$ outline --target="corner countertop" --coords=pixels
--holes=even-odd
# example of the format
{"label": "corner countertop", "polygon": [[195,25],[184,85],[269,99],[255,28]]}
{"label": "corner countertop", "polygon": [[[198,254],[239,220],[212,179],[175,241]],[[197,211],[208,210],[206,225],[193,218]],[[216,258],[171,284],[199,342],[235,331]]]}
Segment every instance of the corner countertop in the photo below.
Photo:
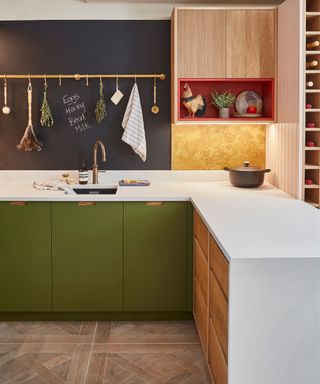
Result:
{"label": "corner countertop", "polygon": [[39,182],[57,178],[58,173],[53,171],[46,172],[18,171],[0,171],[0,201],[134,201],[191,201],[193,205],[209,228],[210,232],[219,244],[229,261],[237,259],[273,259],[320,258],[320,212],[315,208],[301,201],[292,198],[283,192],[270,185],[266,184],[256,189],[243,189],[233,187],[227,180],[227,176],[224,172],[214,171],[181,171],[114,171],[99,175],[101,185],[114,185],[122,178],[138,178],[151,180],[151,185],[147,187],[119,187],[116,195],[68,195],[61,191],[43,191],[35,190],[32,185],[35,180]]}

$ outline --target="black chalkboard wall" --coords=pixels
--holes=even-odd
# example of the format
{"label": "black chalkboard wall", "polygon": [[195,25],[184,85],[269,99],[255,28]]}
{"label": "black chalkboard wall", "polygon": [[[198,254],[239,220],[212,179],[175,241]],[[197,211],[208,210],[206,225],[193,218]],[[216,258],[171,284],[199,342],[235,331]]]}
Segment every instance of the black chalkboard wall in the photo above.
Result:
{"label": "black chalkboard wall", "polygon": [[[48,99],[54,115],[55,124],[53,128],[41,127],[39,122],[43,88],[43,80],[33,80],[33,124],[37,135],[44,145],[42,152],[25,153],[17,150],[16,146],[19,142],[27,125],[27,80],[8,80],[8,103],[12,111],[8,117],[0,112],[0,169],[79,169],[83,157],[91,169],[92,159],[92,148],[95,141],[100,138],[105,144],[107,151],[107,163],[99,163],[100,169],[170,169],[171,138],[170,132],[170,21],[21,21],[17,22],[0,22],[0,73],[26,74],[59,73],[66,74],[85,73],[165,73],[168,78],[164,81],[158,81],[158,104],[161,110],[158,115],[152,114],[150,110],[153,103],[153,79],[137,79],[144,116],[148,155],[145,163],[136,155],[128,145],[121,141],[123,130],[121,123],[134,80],[130,79],[119,79],[120,88],[125,96],[116,107],[109,99],[115,91],[115,80],[105,78],[104,82],[108,116],[101,125],[95,123],[94,110],[99,94],[99,80],[90,80],[87,88],[84,80],[77,81],[72,79],[63,80],[61,88],[58,84],[58,80],[48,80]],[[79,94],[86,107],[86,123],[91,127],[81,132],[69,126],[62,97]],[[3,104],[1,82],[0,99]]]}

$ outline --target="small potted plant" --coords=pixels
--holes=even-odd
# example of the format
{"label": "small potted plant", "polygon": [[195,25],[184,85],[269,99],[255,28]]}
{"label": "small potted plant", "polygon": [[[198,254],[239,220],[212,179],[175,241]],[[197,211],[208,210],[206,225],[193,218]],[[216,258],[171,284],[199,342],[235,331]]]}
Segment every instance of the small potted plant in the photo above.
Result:
{"label": "small potted plant", "polygon": [[225,91],[221,93],[217,92],[211,93],[212,102],[209,104],[214,106],[219,109],[219,117],[222,118],[229,118],[229,111],[230,107],[232,107],[235,101],[236,96],[229,91],[225,90],[227,91]]}

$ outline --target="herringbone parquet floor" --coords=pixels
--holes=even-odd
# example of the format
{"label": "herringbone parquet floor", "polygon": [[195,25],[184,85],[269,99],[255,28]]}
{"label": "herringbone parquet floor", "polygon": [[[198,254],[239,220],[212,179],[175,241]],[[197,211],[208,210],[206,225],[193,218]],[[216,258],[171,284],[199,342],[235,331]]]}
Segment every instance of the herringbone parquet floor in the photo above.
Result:
{"label": "herringbone parquet floor", "polygon": [[0,384],[130,384],[209,384],[210,380],[194,323],[190,320],[180,322],[0,322]]}

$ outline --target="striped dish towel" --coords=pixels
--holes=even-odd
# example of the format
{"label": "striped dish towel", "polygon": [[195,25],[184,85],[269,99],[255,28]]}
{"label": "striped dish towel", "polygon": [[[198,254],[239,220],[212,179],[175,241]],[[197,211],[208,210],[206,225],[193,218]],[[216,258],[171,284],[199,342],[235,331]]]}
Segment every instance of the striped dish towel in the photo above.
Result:
{"label": "striped dish towel", "polygon": [[142,160],[146,161],[147,152],[146,143],[144,124],[142,109],[141,105],[139,92],[138,87],[136,82],[132,89],[126,110],[123,118],[122,125],[124,132],[122,136],[122,140],[126,143],[131,146],[134,152],[139,155]]}

